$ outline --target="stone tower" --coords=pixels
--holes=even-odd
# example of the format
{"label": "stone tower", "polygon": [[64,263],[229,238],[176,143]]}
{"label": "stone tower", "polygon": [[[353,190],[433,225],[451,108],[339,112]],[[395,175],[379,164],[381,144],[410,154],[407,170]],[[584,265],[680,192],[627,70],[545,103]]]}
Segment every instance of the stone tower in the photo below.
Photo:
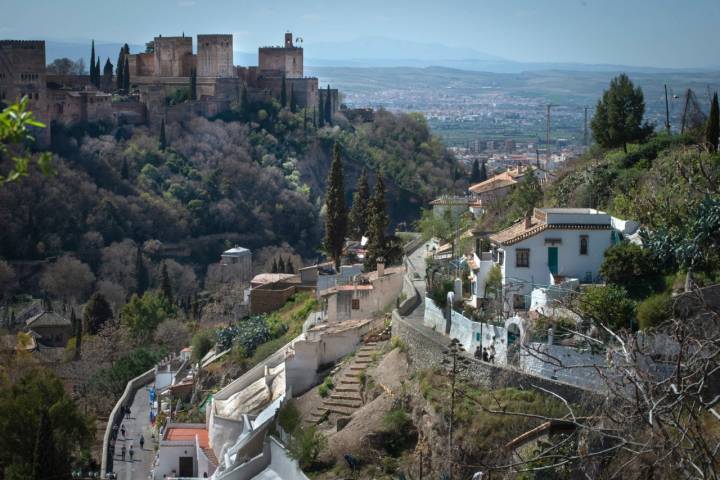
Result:
{"label": "stone tower", "polygon": [[154,58],[155,62],[154,69],[155,76],[164,77],[188,77],[193,66],[192,37],[154,37]]}
{"label": "stone tower", "polygon": [[292,32],[286,32],[285,35],[285,48],[292,48],[293,46]]}
{"label": "stone tower", "polygon": [[263,47],[259,48],[259,69],[262,75],[271,76],[280,76],[284,75],[288,78],[303,78],[303,49],[293,45],[292,36],[292,32],[286,32],[284,46],[270,47]]}
{"label": "stone tower", "polygon": [[197,35],[197,77],[229,77],[233,76],[233,35],[216,34],[214,35]]}
{"label": "stone tower", "polygon": [[45,51],[45,41],[6,40],[0,42],[0,103],[10,104],[27,95],[29,101],[29,108],[33,113],[35,118],[45,124],[46,128],[33,131],[37,144],[42,147],[50,144],[50,116],[47,91]]}

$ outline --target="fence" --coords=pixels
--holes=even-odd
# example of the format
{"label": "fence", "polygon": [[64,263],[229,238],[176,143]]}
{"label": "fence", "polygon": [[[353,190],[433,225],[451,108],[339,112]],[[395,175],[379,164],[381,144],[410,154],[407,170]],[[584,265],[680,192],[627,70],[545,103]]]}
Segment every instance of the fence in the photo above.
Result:
{"label": "fence", "polygon": [[122,395],[118,400],[109,417],[103,441],[103,451],[101,465],[101,477],[105,478],[107,471],[113,471],[113,459],[111,454],[110,445],[114,426],[119,426],[122,420],[124,413],[124,407],[130,403],[136,392],[140,387],[150,382],[155,377],[155,366],[153,368],[128,382]]}

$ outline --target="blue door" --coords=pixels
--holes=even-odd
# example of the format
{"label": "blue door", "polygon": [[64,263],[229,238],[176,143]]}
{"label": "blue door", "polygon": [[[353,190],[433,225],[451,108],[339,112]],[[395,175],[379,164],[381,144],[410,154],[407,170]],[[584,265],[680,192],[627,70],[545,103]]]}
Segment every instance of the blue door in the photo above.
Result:
{"label": "blue door", "polygon": [[558,275],[558,247],[548,247],[548,264],[550,272],[554,275]]}

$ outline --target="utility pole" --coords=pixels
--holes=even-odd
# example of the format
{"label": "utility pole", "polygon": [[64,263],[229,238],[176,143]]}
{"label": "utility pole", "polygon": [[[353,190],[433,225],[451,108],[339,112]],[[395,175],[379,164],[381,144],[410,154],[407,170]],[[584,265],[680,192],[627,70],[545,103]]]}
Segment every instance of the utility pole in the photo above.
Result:
{"label": "utility pole", "polygon": [[551,155],[550,146],[551,124],[551,110],[552,104],[547,104],[547,135],[546,140],[547,150],[545,168],[547,169],[550,164]]}
{"label": "utility pole", "polygon": [[457,338],[453,338],[450,343],[447,349],[443,351],[444,359],[440,362],[448,368],[447,372],[451,380],[451,398],[449,427],[448,450],[448,479],[453,480],[453,440],[454,418],[454,409],[456,386],[456,379],[458,375],[466,370],[471,361],[463,356],[464,349]]}
{"label": "utility pole", "polygon": [[671,131],[669,112],[669,105],[667,88],[667,84],[664,85],[664,86],[666,114],[665,125],[668,135],[670,135]]}
{"label": "utility pole", "polygon": [[584,138],[583,142],[584,146],[588,147],[588,127],[587,123],[588,115],[588,108],[586,105],[584,108]]}

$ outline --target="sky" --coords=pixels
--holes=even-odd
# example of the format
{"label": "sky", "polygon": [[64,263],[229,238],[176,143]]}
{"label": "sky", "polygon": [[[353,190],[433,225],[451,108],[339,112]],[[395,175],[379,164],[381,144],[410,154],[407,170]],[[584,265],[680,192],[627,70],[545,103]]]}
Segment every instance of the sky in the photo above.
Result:
{"label": "sky", "polygon": [[305,40],[306,56],[312,57],[312,45],[341,42],[349,58],[368,58],[362,51],[363,37],[380,37],[474,49],[489,54],[520,62],[570,62],[682,68],[720,66],[720,36],[717,31],[720,18],[720,0],[318,0],[125,0],[118,2],[103,0],[0,0],[0,38],[85,41],[89,40],[143,44],[157,35],[194,35],[198,33],[234,33],[234,50],[253,52],[258,46],[280,44],[286,29]]}

